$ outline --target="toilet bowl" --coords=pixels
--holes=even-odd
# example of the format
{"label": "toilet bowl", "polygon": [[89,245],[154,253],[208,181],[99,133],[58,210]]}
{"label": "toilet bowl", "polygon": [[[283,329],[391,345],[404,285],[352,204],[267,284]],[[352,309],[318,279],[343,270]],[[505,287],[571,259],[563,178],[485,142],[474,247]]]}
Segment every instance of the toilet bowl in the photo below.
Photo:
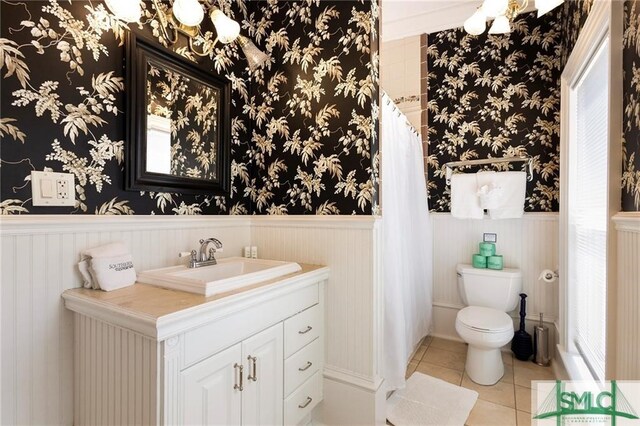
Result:
{"label": "toilet bowl", "polygon": [[470,379],[476,383],[483,385],[492,385],[498,382],[504,374],[504,367],[501,354],[501,347],[510,342],[514,335],[514,329],[511,317],[504,312],[491,308],[472,306],[461,309],[456,318],[455,328],[462,339],[469,344],[468,349],[465,370]]}
{"label": "toilet bowl", "polygon": [[464,341],[468,343],[467,357],[465,370],[470,379],[476,383],[483,385],[492,385],[498,382],[504,374],[504,367],[501,354],[501,348],[512,340],[514,333],[513,319],[506,313],[516,308],[519,293],[522,287],[522,276],[520,270],[507,268],[497,271],[474,268],[470,265],[460,264],[457,268],[459,294],[466,307],[460,310],[456,317],[455,327],[457,332]]}

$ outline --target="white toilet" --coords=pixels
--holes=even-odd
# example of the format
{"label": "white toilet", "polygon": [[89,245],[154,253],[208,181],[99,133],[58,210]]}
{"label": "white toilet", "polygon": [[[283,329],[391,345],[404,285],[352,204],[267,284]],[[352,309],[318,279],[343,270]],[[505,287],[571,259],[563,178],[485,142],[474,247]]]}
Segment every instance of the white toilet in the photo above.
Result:
{"label": "white toilet", "polygon": [[455,325],[456,330],[462,339],[469,344],[467,355],[465,371],[471,380],[482,385],[492,385],[498,382],[504,374],[504,367],[500,351],[502,346],[510,342],[514,335],[514,327],[512,318],[506,313],[512,311],[517,307],[519,294],[522,288],[522,276],[519,270],[506,268],[502,270],[477,269],[465,264],[457,264],[458,287],[460,295],[466,307],[458,312]]}

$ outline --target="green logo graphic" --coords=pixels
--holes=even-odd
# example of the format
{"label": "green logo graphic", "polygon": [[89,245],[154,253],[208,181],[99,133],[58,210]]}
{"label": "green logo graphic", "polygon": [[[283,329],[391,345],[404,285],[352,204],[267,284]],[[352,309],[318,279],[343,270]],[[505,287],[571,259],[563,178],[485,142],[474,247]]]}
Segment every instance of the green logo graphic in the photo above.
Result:
{"label": "green logo graphic", "polygon": [[534,419],[547,419],[555,417],[557,426],[563,425],[565,416],[582,416],[584,421],[590,418],[595,421],[600,416],[610,417],[612,426],[616,426],[616,418],[639,419],[637,414],[618,387],[615,380],[610,381],[611,389],[598,392],[587,391],[583,392],[571,391],[565,391],[561,380],[557,380],[555,385],[538,410]]}

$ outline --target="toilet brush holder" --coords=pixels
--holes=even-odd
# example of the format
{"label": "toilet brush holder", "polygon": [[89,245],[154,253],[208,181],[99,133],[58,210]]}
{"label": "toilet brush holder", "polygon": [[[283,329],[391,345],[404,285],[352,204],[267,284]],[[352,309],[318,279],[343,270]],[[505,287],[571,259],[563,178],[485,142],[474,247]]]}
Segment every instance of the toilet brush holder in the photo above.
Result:
{"label": "toilet brush holder", "polygon": [[527,361],[533,353],[532,336],[526,332],[525,327],[526,305],[526,299],[527,295],[523,293],[520,294],[521,299],[520,306],[520,323],[519,330],[514,333],[511,348],[514,355],[518,360]]}
{"label": "toilet brush holder", "polygon": [[534,357],[533,361],[537,364],[543,366],[547,366],[550,364],[549,345],[549,331],[548,327],[544,326],[543,319],[543,315],[544,314],[540,313],[540,318],[539,325],[536,326],[534,330]]}

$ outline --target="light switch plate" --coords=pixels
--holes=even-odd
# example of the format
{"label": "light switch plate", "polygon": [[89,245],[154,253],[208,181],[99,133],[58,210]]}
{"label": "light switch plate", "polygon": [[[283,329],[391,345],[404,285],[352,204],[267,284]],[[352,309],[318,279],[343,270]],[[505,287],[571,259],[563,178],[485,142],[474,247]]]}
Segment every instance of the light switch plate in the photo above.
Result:
{"label": "light switch plate", "polygon": [[75,182],[74,175],[70,173],[63,173],[36,171],[31,171],[32,198],[32,202],[34,206],[64,206],[75,207]]}

